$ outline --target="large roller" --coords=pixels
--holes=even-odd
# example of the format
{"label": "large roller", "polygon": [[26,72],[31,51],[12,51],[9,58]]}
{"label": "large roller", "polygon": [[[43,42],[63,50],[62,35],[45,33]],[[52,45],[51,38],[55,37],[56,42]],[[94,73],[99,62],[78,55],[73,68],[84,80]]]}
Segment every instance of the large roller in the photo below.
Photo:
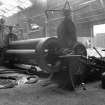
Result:
{"label": "large roller", "polygon": [[56,37],[47,37],[45,38],[29,39],[27,40],[13,41],[9,44],[9,48],[10,49],[6,50],[6,60],[7,60],[11,63],[21,63],[26,64],[37,65],[43,69],[44,70],[48,72],[53,72],[57,71],[58,67],[59,66],[55,66],[58,59],[57,50],[59,50],[61,47],[61,45],[59,41]]}

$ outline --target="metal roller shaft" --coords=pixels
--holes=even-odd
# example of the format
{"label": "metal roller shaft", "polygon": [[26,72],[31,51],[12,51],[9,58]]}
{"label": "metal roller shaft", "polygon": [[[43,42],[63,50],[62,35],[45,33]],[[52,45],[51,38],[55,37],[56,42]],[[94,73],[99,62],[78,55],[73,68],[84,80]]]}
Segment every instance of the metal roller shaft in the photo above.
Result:
{"label": "metal roller shaft", "polygon": [[6,53],[8,53],[13,54],[11,53],[16,54],[35,54],[36,50],[35,52],[35,49],[9,49],[11,50],[7,50]]}
{"label": "metal roller shaft", "polygon": [[40,41],[43,42],[41,41],[45,41],[49,38],[47,37],[48,38],[43,38],[31,39],[23,40],[13,41],[9,44],[9,48],[12,49],[36,49],[37,46]]}
{"label": "metal roller shaft", "polygon": [[15,59],[17,63],[30,64],[35,64],[37,65],[44,70],[48,72],[54,72],[58,71],[58,67],[55,67],[55,64],[58,59],[58,55],[56,54],[57,50],[61,48],[61,45],[59,41],[56,37],[53,37],[49,38],[48,37],[44,38],[32,39],[27,40],[13,41],[9,44],[9,48],[10,49],[6,50],[6,59],[10,61],[12,61],[12,63],[15,63]]}

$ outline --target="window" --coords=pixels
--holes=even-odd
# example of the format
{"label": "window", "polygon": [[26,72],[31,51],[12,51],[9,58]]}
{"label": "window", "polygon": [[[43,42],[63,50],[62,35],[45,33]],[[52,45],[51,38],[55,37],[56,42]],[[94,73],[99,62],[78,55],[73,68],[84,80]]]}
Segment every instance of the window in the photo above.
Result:
{"label": "window", "polygon": [[97,34],[105,33],[105,24],[101,24],[99,25],[94,25],[93,28],[93,33],[95,37]]}
{"label": "window", "polygon": [[105,24],[102,24],[98,25],[94,25],[93,28],[93,33],[94,37],[93,38],[94,46],[101,48],[105,48]]}

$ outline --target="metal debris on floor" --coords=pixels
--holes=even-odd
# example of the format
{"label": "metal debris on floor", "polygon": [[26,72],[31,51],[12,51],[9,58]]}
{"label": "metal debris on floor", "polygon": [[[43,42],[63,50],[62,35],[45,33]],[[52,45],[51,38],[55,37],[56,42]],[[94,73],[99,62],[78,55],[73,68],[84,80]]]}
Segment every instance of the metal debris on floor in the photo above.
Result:
{"label": "metal debris on floor", "polygon": [[16,73],[10,74],[4,72],[4,74],[1,74],[0,77],[0,89],[13,88],[13,87],[22,85],[27,84],[31,84],[35,83],[39,80],[38,76],[34,75],[28,75]]}

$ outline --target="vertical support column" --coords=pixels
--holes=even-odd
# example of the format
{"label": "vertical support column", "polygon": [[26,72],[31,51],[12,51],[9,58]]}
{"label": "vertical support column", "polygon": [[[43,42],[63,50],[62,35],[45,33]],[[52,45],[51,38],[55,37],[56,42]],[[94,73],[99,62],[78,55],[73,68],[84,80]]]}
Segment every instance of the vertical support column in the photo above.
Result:
{"label": "vertical support column", "polygon": [[48,16],[46,12],[45,24],[45,36],[48,37],[49,37],[48,28]]}
{"label": "vertical support column", "polygon": [[46,11],[48,8],[48,0],[46,0],[46,5],[45,16],[46,14],[45,19],[45,36],[48,37],[49,37],[48,28],[48,15]]}
{"label": "vertical support column", "polygon": [[92,49],[94,45],[94,41],[93,32],[93,24],[90,25],[91,38],[90,41],[91,39],[91,47]]}
{"label": "vertical support column", "polygon": [[103,0],[100,0],[100,2],[104,10],[105,10],[105,5]]}

